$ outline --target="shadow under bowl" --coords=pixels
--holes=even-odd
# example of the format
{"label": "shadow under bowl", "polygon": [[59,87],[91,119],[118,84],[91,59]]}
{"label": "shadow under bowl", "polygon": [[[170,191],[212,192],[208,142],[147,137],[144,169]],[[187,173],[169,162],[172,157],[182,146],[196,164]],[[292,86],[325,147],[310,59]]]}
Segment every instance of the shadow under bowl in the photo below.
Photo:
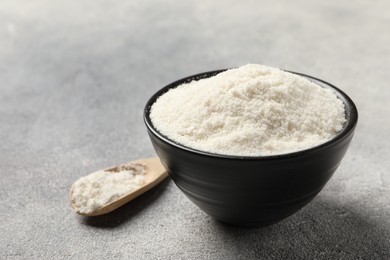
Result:
{"label": "shadow under bowl", "polygon": [[351,99],[344,93],[333,85],[319,79],[299,73],[291,72],[306,78],[324,88],[332,89],[345,106],[346,123],[337,136],[325,143],[312,148],[287,154],[255,157],[220,155],[189,148],[177,143],[158,131],[154,126],[150,118],[150,109],[157,98],[169,90],[182,84],[201,79],[211,77],[226,70],[218,70],[190,76],[174,82],[163,88],[151,97],[144,108],[144,120],[153,146],[162,163],[175,183],[189,199],[205,212],[222,222],[233,225],[257,227],[270,225],[280,221],[296,212],[312,200],[322,189],[336,170],[345,154],[351,141],[357,123],[358,115],[356,107]]}

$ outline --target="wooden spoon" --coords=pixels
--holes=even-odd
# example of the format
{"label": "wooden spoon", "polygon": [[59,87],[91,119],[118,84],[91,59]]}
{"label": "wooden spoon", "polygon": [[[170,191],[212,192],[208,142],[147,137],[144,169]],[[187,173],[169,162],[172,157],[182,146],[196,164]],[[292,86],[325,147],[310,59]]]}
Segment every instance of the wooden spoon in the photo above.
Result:
{"label": "wooden spoon", "polygon": [[104,169],[104,171],[114,174],[118,172],[125,166],[131,164],[139,164],[145,167],[145,181],[143,185],[139,187],[134,189],[118,198],[101,207],[97,209],[93,212],[88,214],[79,212],[77,208],[74,203],[73,190],[73,184],[70,191],[70,199],[72,208],[75,209],[78,214],[85,216],[96,216],[106,214],[122,206],[155,186],[165,179],[168,175],[165,169],[157,156],[152,158],[147,158],[129,162],[124,164],[118,165]]}

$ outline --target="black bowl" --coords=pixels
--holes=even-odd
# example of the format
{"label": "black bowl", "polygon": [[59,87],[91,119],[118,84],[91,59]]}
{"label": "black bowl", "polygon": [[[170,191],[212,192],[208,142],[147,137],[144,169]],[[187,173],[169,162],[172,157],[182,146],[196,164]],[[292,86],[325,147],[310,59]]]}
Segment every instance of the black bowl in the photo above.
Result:
{"label": "black bowl", "polygon": [[338,98],[342,100],[345,106],[347,120],[341,132],[331,140],[321,145],[309,149],[287,154],[255,157],[219,155],[190,148],[177,143],[161,133],[154,127],[150,117],[150,108],[157,98],[169,90],[187,82],[211,77],[225,70],[218,70],[190,76],[172,83],[163,88],[151,97],[144,110],[144,120],[151,140],[155,150],[170,176],[187,197],[204,211],[222,222],[242,226],[266,226],[277,222],[293,214],[307,204],[319,193],[336,170],[345,154],[350,143],[357,123],[358,115],[357,110],[352,100],[344,93],[332,85],[316,78],[299,73],[291,72],[304,77],[322,87],[334,90]]}

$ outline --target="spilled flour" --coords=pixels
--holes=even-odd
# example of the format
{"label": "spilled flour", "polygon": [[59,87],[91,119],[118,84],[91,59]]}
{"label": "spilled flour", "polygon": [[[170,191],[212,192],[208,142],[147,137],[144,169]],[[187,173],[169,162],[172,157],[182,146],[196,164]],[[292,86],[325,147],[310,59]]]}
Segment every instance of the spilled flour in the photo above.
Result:
{"label": "spilled flour", "polygon": [[213,77],[187,83],[170,90],[158,98],[152,106],[150,114],[153,125],[164,135],[176,142],[188,147],[203,151],[226,155],[249,156],[259,156],[281,154],[302,150],[316,146],[329,140],[341,130],[346,120],[344,104],[330,89],[326,89],[300,76],[262,65],[249,64],[238,68],[228,70]]}

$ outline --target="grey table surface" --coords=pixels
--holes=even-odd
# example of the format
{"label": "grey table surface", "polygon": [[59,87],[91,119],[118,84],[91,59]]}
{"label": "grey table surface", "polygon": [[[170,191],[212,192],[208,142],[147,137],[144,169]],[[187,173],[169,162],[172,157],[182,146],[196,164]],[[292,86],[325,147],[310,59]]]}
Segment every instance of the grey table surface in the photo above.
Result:
{"label": "grey table surface", "polygon": [[[390,1],[383,1],[206,1],[108,1],[86,0],[31,1],[1,0],[0,6],[0,259],[94,259],[98,258],[155,259],[390,259],[390,108]],[[242,65],[248,63],[260,63],[317,76],[338,86],[354,100],[359,110],[360,118],[353,142],[339,169],[324,189],[310,204],[294,215],[276,225],[260,229],[246,229],[223,225],[204,213],[189,201],[170,180],[111,214],[94,218],[85,218],[74,213],[69,204],[68,193],[71,184],[80,177],[101,168],[133,159],[155,155],[142,120],[144,104],[151,95],[166,84],[182,77],[204,71]]]}

